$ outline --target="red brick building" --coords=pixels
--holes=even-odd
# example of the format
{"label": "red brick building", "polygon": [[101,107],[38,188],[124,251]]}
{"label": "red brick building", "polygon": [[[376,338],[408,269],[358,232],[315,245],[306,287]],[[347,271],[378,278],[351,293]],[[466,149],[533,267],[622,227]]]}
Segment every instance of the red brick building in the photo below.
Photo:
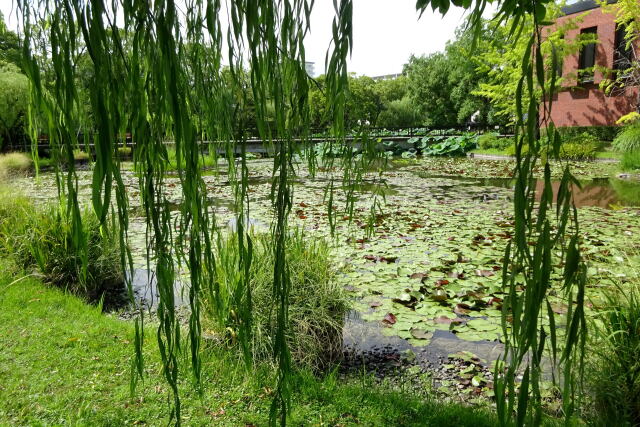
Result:
{"label": "red brick building", "polygon": [[[583,46],[580,52],[565,58],[562,65],[562,74],[565,78],[560,92],[555,96],[551,115],[555,125],[560,127],[573,126],[598,126],[615,125],[616,120],[635,109],[636,89],[628,89],[623,93],[608,96],[599,88],[599,84],[605,77],[596,67],[604,67],[614,69],[623,46],[623,32],[616,25],[613,14],[603,13],[599,5],[594,0],[582,0],[569,5],[562,9],[565,15],[555,20],[558,25],[581,14],[588,13],[578,25],[577,29],[569,30],[565,36],[567,40],[572,40],[583,34],[597,34],[598,43]],[[590,73],[578,73],[577,70],[596,66],[595,72]]]}

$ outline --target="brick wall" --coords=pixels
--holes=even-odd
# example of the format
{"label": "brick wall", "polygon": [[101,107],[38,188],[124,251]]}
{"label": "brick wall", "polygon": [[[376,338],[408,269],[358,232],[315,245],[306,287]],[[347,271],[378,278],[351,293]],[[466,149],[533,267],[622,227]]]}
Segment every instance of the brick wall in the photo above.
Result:
{"label": "brick wall", "polygon": [[[614,125],[619,117],[634,110],[637,89],[628,89],[623,96],[607,96],[597,87],[604,77],[601,72],[595,70],[593,83],[579,83],[576,77],[565,79],[562,91],[555,95],[552,110],[552,118],[556,126],[564,127],[569,126],[591,126]],[[613,68],[615,31],[614,14],[603,14],[600,8],[590,9],[576,29],[569,30],[565,36],[567,40],[572,40],[578,37],[582,28],[597,27],[597,34],[599,42],[596,46],[595,62],[597,66]],[[579,59],[579,53],[565,57],[563,65],[563,75],[577,74]],[[583,12],[562,17],[557,20],[558,24],[586,13]]]}

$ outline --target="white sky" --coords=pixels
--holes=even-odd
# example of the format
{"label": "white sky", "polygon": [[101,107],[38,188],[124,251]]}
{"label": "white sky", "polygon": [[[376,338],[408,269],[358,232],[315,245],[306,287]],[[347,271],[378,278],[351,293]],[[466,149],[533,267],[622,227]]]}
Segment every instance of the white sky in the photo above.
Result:
{"label": "white sky", "polygon": [[[373,76],[402,72],[402,65],[407,62],[411,54],[418,55],[432,53],[443,49],[446,42],[454,37],[454,30],[463,23],[463,9],[452,7],[444,18],[438,13],[433,13],[430,9],[425,12],[419,21],[415,6],[415,0],[353,0],[353,47],[352,56],[349,62],[349,70],[358,74]],[[331,40],[331,24],[335,14],[332,0],[316,0],[311,18],[311,32],[305,40],[306,60],[315,62],[315,72],[320,75],[324,68],[325,54]]]}
{"label": "white sky", "polygon": [[[349,62],[349,71],[362,75],[374,76],[401,72],[403,64],[407,62],[411,54],[419,55],[432,53],[443,49],[447,41],[453,38],[455,29],[463,23],[463,9],[452,7],[444,18],[438,13],[434,13],[429,10],[424,13],[419,21],[415,7],[415,0],[353,0],[353,40],[354,44],[351,58]],[[305,44],[307,61],[315,62],[316,75],[323,73],[325,55],[331,39],[331,26],[334,15],[333,0],[316,0],[311,19],[311,32],[307,37]],[[0,0],[0,8],[10,28],[14,30],[18,27],[14,9],[12,14],[12,0]]]}

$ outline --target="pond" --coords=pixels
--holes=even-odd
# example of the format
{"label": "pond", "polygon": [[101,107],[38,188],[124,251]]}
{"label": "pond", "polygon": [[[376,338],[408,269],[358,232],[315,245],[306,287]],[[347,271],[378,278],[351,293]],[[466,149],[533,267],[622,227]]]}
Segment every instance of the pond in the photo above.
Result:
{"label": "pond", "polygon": [[[499,356],[502,349],[500,315],[502,299],[501,278],[502,258],[506,243],[512,237],[512,162],[465,159],[427,159],[397,165],[386,172],[367,174],[365,183],[356,189],[357,199],[352,217],[344,210],[347,198],[343,191],[337,191],[333,201],[338,206],[335,236],[330,236],[325,193],[327,182],[333,177],[340,180],[340,172],[328,170],[311,177],[303,164],[298,168],[290,226],[304,229],[309,235],[329,239],[339,272],[338,279],[353,299],[352,309],[344,319],[344,351],[347,359],[360,361],[355,365],[386,365],[410,354],[411,364],[427,367],[449,366],[449,354],[467,351],[475,354],[488,365]],[[598,292],[610,278],[623,281],[639,271],[628,267],[640,263],[640,182],[612,178],[613,166],[593,163],[574,163],[582,186],[574,190],[581,226],[583,251],[589,263],[590,298],[597,299]],[[145,256],[145,221],[141,214],[136,177],[132,172],[124,172],[131,207],[131,242],[137,275],[134,281],[140,294],[149,301],[154,291],[144,291],[147,280]],[[265,230],[272,220],[269,197],[271,161],[251,161],[249,196],[251,208],[251,223]],[[204,176],[218,224],[230,229],[234,228],[233,197],[226,174],[210,174]],[[26,179],[18,185],[35,199],[44,202],[55,196],[53,176],[44,174],[38,180]],[[177,177],[166,177],[165,196],[177,215],[182,200]],[[79,173],[81,199],[90,200],[90,171]],[[554,297],[552,308],[560,316],[568,310],[561,297]],[[373,223],[369,223],[372,206],[378,206]],[[561,168],[554,165],[553,176],[560,177]]]}

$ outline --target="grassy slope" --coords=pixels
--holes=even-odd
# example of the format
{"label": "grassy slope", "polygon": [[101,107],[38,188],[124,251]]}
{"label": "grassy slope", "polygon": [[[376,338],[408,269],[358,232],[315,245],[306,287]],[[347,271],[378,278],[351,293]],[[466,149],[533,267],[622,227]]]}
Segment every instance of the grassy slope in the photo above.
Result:
{"label": "grassy slope", "polygon": [[[131,358],[133,329],[131,324],[100,313],[98,309],[58,290],[49,288],[32,278],[9,285],[13,278],[6,265],[0,261],[0,395],[0,425],[119,425],[141,423],[152,425],[165,425],[167,418],[167,387],[161,379],[154,334],[149,329],[145,348],[148,376],[133,398],[129,398],[129,366]],[[481,410],[415,399],[408,395],[372,386],[368,378],[340,384],[332,375],[320,381],[307,374],[298,374],[295,380],[292,425],[399,425],[478,426],[494,424],[494,417]],[[188,383],[183,385],[183,419],[186,425],[266,425],[270,401],[268,385],[272,384],[265,371],[246,374],[241,365],[231,359],[229,353],[210,350],[204,365],[204,394],[200,399]]]}

